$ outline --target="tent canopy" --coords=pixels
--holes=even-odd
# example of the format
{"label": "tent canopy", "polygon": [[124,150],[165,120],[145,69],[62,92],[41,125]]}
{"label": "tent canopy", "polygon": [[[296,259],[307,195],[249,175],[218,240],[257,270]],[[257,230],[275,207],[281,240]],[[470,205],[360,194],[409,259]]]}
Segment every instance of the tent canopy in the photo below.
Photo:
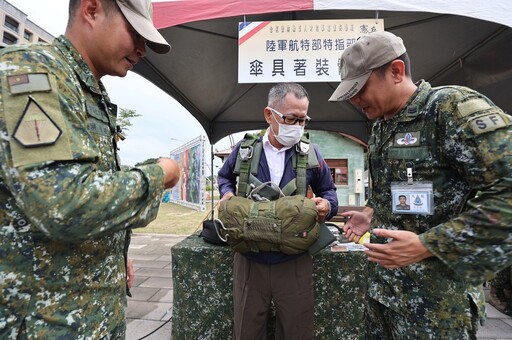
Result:
{"label": "tent canopy", "polygon": [[[263,112],[271,84],[238,84],[238,23],[245,21],[262,21],[384,18],[384,29],[402,37],[411,58],[413,80],[425,79],[433,85],[457,84],[471,87],[486,95],[507,112],[512,111],[512,15],[512,2],[505,0],[484,1],[480,0],[454,1],[450,2],[431,0],[402,1],[386,0],[363,2],[352,0],[305,0],[285,1],[263,0],[258,1],[224,0],[180,0],[154,3],[154,23],[172,46],[170,54],[160,55],[147,50],[147,56],[133,69],[177,100],[197,119],[204,128],[212,145],[230,133],[266,128]],[[363,141],[367,140],[370,124],[364,115],[346,102],[327,102],[338,83],[301,83],[311,95],[309,114],[313,119],[308,128],[335,131],[349,134]]]}

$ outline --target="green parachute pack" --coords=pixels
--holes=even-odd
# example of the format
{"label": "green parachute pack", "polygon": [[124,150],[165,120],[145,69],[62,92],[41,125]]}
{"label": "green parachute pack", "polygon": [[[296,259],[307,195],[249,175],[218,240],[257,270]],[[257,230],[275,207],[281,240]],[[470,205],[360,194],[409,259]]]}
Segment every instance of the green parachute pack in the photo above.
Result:
{"label": "green parachute pack", "polygon": [[281,190],[274,182],[262,183],[256,177],[262,150],[262,143],[258,136],[251,134],[246,134],[238,152],[235,168],[235,173],[239,173],[239,179],[237,195],[220,203],[219,210],[219,219],[221,223],[220,233],[222,237],[235,251],[242,252],[278,251],[287,254],[295,254],[307,251],[318,238],[320,228],[317,219],[317,211],[315,202],[307,198],[306,173],[309,168],[320,167],[314,148],[310,145],[307,132],[296,145],[292,160],[297,176]]}

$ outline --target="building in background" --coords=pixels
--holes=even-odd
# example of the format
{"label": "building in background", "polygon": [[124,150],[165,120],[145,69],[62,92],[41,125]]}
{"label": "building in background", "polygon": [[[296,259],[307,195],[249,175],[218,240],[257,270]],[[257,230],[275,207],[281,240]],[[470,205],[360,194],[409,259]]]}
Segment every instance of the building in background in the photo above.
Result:
{"label": "building in background", "polygon": [[25,44],[33,42],[45,42],[50,43],[53,41],[54,37],[43,29],[28,19],[26,14],[5,0],[0,0],[0,22],[3,24],[0,26],[1,38],[0,47],[2,48],[9,45],[20,44]]}
{"label": "building in background", "polygon": [[347,207],[364,206],[366,202],[366,191],[367,181],[365,169],[365,152],[367,148],[367,144],[354,137],[344,133],[327,131],[313,130],[308,130],[312,141],[318,146],[323,156],[331,171],[334,183],[337,189],[337,195],[339,206],[343,208]]}

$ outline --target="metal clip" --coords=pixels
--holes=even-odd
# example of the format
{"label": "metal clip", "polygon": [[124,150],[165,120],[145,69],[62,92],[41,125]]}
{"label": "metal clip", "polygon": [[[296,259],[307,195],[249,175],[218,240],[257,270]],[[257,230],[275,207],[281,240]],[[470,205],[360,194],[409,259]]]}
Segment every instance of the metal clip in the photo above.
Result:
{"label": "metal clip", "polygon": [[244,148],[240,147],[239,152],[240,157],[242,161],[245,161],[252,158],[253,154],[253,147],[251,146],[249,146]]}
{"label": "metal clip", "polygon": [[406,166],[407,184],[412,184],[413,182],[413,170],[414,164],[412,163],[407,163]]}
{"label": "metal clip", "polygon": [[296,151],[304,155],[308,154],[310,146],[310,145],[311,144],[300,141],[300,142],[296,144]]}

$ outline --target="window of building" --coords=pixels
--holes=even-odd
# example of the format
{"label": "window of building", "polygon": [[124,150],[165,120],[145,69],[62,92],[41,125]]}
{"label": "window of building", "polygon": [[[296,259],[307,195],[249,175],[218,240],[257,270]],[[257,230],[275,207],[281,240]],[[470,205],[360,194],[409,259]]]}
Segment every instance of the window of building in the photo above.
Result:
{"label": "window of building", "polygon": [[17,38],[13,35],[9,33],[4,31],[3,36],[3,43],[7,44],[8,45],[12,45],[17,43]]}
{"label": "window of building", "polygon": [[330,169],[332,178],[335,185],[348,185],[348,159],[326,159],[326,163],[327,163]]}
{"label": "window of building", "polygon": [[7,27],[12,30],[16,32],[18,32],[19,24],[16,20],[11,17],[6,15],[5,18],[4,26]]}
{"label": "window of building", "polygon": [[30,41],[32,41],[33,34],[30,31],[26,30],[24,32],[24,36],[25,40]]}
{"label": "window of building", "polygon": [[40,38],[39,37],[38,42],[47,43],[47,41],[43,40],[45,39]]}

